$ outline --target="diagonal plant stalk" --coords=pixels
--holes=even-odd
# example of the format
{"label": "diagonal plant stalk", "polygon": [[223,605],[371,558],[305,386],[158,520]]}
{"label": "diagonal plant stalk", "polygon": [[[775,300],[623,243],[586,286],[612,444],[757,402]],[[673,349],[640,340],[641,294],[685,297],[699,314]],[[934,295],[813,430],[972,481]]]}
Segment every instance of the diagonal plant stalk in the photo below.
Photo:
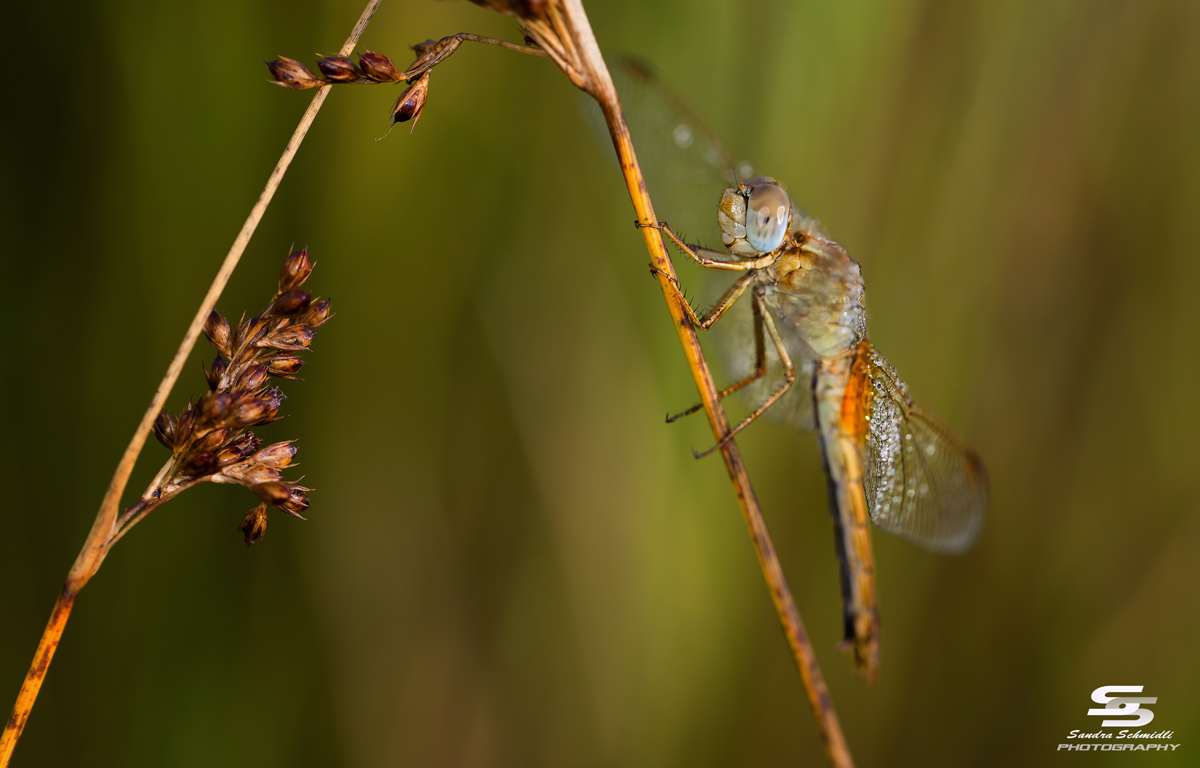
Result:
{"label": "diagonal plant stalk", "polygon": [[[832,762],[840,768],[852,768],[853,762],[816,657],[776,552],[736,442],[727,438],[730,428],[695,330],[682,305],[673,266],[658,230],[643,226],[641,231],[650,254],[653,271],[658,281],[715,438],[718,443],[762,570],[799,672],[802,678],[827,752]],[[582,6],[581,0],[564,0],[566,28],[576,35],[586,85],[579,86],[600,104],[610,131],[630,197],[641,225],[658,223],[653,208],[616,92]]]}
{"label": "diagonal plant stalk", "polygon": [[[414,47],[419,57],[405,73],[390,71],[387,81],[407,80],[411,85],[393,109],[393,121],[417,120],[424,106],[428,88],[428,76],[433,67],[445,60],[464,41],[480,42],[549,57],[577,87],[596,99],[603,112],[651,260],[651,272],[656,276],[729,475],[762,570],[811,705],[828,757],[837,768],[852,768],[853,761],[815,655],[779,561],[737,445],[729,436],[730,427],[694,328],[682,304],[673,266],[658,230],[646,226],[657,222],[614,85],[580,0],[470,0],[476,4],[518,19],[532,49],[464,33]],[[316,87],[318,80],[305,84],[302,72],[300,81],[285,87]]]}
{"label": "diagonal plant stalk", "polygon": [[[329,85],[320,88],[305,112],[234,241],[187,331],[118,465],[84,545],[69,573],[55,605],[0,741],[0,768],[7,768],[56,650],[78,594],[98,570],[112,545],[135,523],[166,499],[143,499],[130,508],[135,514],[118,521],[119,504],[131,473],[148,436],[207,321],[329,92]],[[357,44],[381,0],[369,0],[339,54],[348,55]]]}

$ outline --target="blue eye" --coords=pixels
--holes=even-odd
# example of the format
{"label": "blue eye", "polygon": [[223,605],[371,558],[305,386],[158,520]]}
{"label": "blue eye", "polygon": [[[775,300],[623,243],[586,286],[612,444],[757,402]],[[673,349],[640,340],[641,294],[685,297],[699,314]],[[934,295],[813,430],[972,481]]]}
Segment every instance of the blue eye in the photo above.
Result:
{"label": "blue eye", "polygon": [[753,248],[760,253],[770,253],[780,246],[787,232],[790,218],[790,201],[785,191],[779,185],[767,183],[758,185],[752,188],[748,200],[746,226],[746,239]]}

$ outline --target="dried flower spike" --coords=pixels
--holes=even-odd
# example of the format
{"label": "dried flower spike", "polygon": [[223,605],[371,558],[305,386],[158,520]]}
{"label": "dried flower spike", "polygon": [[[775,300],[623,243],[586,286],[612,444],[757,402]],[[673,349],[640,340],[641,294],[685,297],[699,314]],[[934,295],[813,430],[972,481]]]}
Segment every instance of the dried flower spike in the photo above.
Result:
{"label": "dried flower spike", "polygon": [[413,126],[409,129],[411,134],[424,109],[428,95],[429,83],[429,71],[423,74],[404,91],[398,99],[392,111],[392,124],[412,120]]}
{"label": "dried flower spike", "polygon": [[[290,252],[281,269],[277,290],[263,314],[241,320],[234,330],[224,315],[214,310],[205,326],[205,335],[219,352],[211,367],[204,370],[210,390],[176,417],[165,411],[156,419],[155,434],[172,452],[171,462],[160,477],[164,478],[151,497],[164,500],[199,481],[242,485],[256,494],[260,500],[298,518],[309,505],[306,488],[284,478],[280,469],[291,464],[297,449],[288,441],[261,448],[261,440],[248,429],[275,421],[285,399],[271,378],[293,379],[305,362],[303,357],[320,327],[331,315],[329,301],[317,300],[302,287],[315,266],[306,249]],[[243,521],[248,542],[258,539],[265,528],[265,513],[255,511]]]}
{"label": "dried flower spike", "polygon": [[271,72],[274,84],[291,89],[307,89],[317,87],[324,84],[323,80],[315,75],[299,61],[282,56],[278,59],[273,61],[265,62]]}

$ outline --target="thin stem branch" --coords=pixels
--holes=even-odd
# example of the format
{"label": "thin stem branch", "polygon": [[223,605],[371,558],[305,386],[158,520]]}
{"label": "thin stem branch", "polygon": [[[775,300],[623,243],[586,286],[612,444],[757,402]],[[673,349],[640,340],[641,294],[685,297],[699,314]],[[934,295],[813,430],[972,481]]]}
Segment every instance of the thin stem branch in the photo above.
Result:
{"label": "thin stem branch", "polygon": [[[231,276],[330,90],[330,86],[322,86],[306,110],[226,256],[174,356],[115,471],[83,548],[72,567],[42,637],[10,717],[0,738],[0,768],[7,768],[58,644],[77,595],[99,568],[112,545],[133,523],[116,530],[120,500],[149,433],[218,299]],[[370,21],[381,0],[370,0],[340,51],[344,57],[354,49]],[[139,521],[149,510],[137,515]]]}

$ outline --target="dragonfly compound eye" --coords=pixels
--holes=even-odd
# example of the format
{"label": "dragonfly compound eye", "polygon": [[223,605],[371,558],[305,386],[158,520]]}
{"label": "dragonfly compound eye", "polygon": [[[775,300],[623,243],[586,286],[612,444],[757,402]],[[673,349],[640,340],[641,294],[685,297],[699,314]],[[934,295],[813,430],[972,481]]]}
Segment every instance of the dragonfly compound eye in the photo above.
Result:
{"label": "dragonfly compound eye", "polygon": [[780,246],[788,230],[790,209],[790,200],[786,192],[778,185],[769,183],[755,186],[751,189],[748,201],[746,225],[746,238],[750,245],[760,253],[769,253]]}

